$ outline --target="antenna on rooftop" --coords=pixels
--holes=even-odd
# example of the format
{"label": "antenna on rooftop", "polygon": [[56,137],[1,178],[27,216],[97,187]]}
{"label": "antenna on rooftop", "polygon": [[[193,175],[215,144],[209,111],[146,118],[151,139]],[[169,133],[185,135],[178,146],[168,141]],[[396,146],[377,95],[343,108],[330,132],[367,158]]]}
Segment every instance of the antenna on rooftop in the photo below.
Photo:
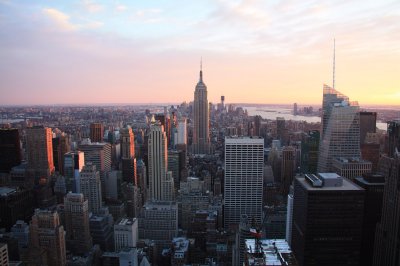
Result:
{"label": "antenna on rooftop", "polygon": [[335,89],[335,39],[334,37],[334,42],[333,57],[333,87],[331,88]]}

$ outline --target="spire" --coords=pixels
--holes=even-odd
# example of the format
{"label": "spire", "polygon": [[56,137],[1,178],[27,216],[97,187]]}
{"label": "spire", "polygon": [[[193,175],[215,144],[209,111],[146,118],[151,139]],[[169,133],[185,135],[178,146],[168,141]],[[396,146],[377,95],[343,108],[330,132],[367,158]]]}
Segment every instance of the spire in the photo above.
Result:
{"label": "spire", "polygon": [[334,42],[333,57],[333,84],[332,88],[335,89],[335,39],[334,37]]}
{"label": "spire", "polygon": [[202,66],[202,58],[201,56],[200,67],[200,78],[199,82],[203,82]]}

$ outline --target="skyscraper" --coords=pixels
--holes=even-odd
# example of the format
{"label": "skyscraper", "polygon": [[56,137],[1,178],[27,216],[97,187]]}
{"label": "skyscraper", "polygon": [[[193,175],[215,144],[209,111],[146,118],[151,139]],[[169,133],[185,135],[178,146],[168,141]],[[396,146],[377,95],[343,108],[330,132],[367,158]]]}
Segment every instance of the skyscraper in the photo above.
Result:
{"label": "skyscraper", "polygon": [[375,112],[360,112],[360,144],[364,144],[367,133],[375,133],[376,131],[376,127],[377,113]]}
{"label": "skyscraper", "polygon": [[226,228],[231,225],[236,226],[240,223],[240,218],[245,213],[250,219],[254,219],[259,224],[261,223],[262,209],[263,181],[263,169],[264,158],[263,154],[264,144],[264,139],[260,138],[238,137],[227,137],[225,140],[225,176],[224,180],[225,196],[225,206],[224,211],[225,219],[224,223]]}
{"label": "skyscraper", "polygon": [[96,165],[96,170],[100,172],[100,177],[102,185],[102,191],[105,191],[105,186],[104,182],[106,173],[111,170],[111,145],[108,143],[93,143],[89,142],[87,143],[83,143],[79,145],[79,150],[84,152],[84,156],[85,164],[91,163]]}
{"label": "skyscraper", "polygon": [[102,123],[91,123],[90,126],[90,138],[91,142],[103,142],[104,132],[104,127]]}
{"label": "skyscraper", "polygon": [[389,141],[389,151],[388,155],[393,158],[400,153],[400,120],[396,120],[398,121],[392,121],[388,123],[388,130],[387,130],[389,138],[388,143]]}
{"label": "skyscraper", "polygon": [[50,128],[39,126],[35,127],[27,128],[26,133],[27,158],[28,160],[28,170],[36,179],[45,178],[49,177],[55,170],[53,159],[52,138],[52,132]]}
{"label": "skyscraper", "polygon": [[58,265],[62,266],[66,265],[65,231],[63,227],[60,223],[59,214],[55,211],[36,209],[35,213],[32,218],[30,225],[30,240],[29,249],[33,250],[37,250],[41,252],[35,255],[39,255],[43,251],[45,252],[47,259],[47,265]]}
{"label": "skyscraper", "polygon": [[382,212],[381,220],[376,229],[376,236],[375,241],[373,266],[398,266],[400,263],[400,240],[399,236],[400,232],[400,151],[400,120],[398,121],[392,121],[388,123],[389,147],[390,150],[388,155],[381,156],[380,164],[380,170],[385,176],[385,182],[383,195]]}
{"label": "skyscraper", "polygon": [[382,211],[383,190],[384,190],[385,179],[383,175],[377,174],[368,173],[354,179],[354,182],[361,187],[365,189],[365,197],[364,212],[362,240],[360,265],[367,266],[371,266],[373,262],[374,247],[377,224],[381,221]]}
{"label": "skyscraper", "polygon": [[304,173],[313,173],[313,174],[317,173],[318,158],[319,148],[320,136],[320,132],[317,130],[313,130],[307,133],[303,138],[301,142],[301,172]]}
{"label": "skyscraper", "polygon": [[69,193],[65,196],[64,203],[64,210],[66,230],[66,240],[68,249],[74,254],[83,254],[90,251],[92,247],[92,238],[90,234],[89,223],[89,207],[88,200],[84,199],[84,195],[80,193]]}
{"label": "skyscraper", "polygon": [[206,154],[210,153],[210,147],[209,124],[209,107],[207,97],[207,88],[203,81],[203,76],[202,69],[200,69],[200,78],[195,88],[194,97],[194,106],[193,110],[194,116],[193,144],[193,153],[198,154]]}
{"label": "skyscraper", "polygon": [[150,132],[148,138],[148,162],[149,166],[148,170],[149,176],[150,200],[162,200],[160,201],[168,200],[172,200],[172,195],[174,192],[174,185],[172,176],[172,172],[167,172],[168,162],[167,143],[167,139],[166,134],[162,125],[158,122],[151,123]]}
{"label": "skyscraper", "polygon": [[69,152],[65,154],[64,155],[64,173],[67,191],[71,191],[75,193],[79,193],[80,191],[80,172],[85,164],[84,154],[85,153],[80,151],[76,151],[74,152]]}
{"label": "skyscraper", "polygon": [[282,154],[281,175],[281,189],[280,189],[283,196],[285,197],[287,196],[289,192],[289,188],[292,183],[296,168],[296,150],[293,146],[287,146],[282,149]]}
{"label": "skyscraper", "polygon": [[20,139],[18,129],[10,129],[6,128],[4,129],[0,129],[0,172],[6,172],[6,173],[10,172],[12,167],[19,165],[21,162],[21,154]]}
{"label": "skyscraper", "polygon": [[177,131],[178,131],[176,144],[182,144],[186,145],[187,143],[187,125],[186,118],[183,118],[178,121],[178,127]]}
{"label": "skyscraper", "polygon": [[97,214],[102,206],[102,191],[100,177],[95,165],[88,163],[83,168],[80,175],[80,191],[88,201],[89,211]]}
{"label": "skyscraper", "polygon": [[293,215],[292,230],[292,248],[300,266],[312,266],[322,265],[326,266],[349,265],[359,266],[361,246],[363,217],[364,209],[364,190],[350,181],[334,173],[322,173],[317,175],[309,174],[295,178],[294,185]]}
{"label": "skyscraper", "polygon": [[64,154],[70,151],[70,145],[69,136],[65,133],[61,133],[56,136],[56,137],[52,139],[53,151],[53,158],[55,169],[55,171],[57,171],[62,175],[64,175]]}
{"label": "skyscraper", "polygon": [[125,248],[131,248],[136,247],[138,238],[138,222],[137,218],[124,218],[120,220],[114,225],[114,237],[115,251],[119,251],[124,249]]}
{"label": "skyscraper", "polygon": [[282,145],[287,145],[288,141],[287,131],[285,123],[285,119],[282,117],[277,117],[276,120],[276,138],[281,141]]}
{"label": "skyscraper", "polygon": [[332,159],[339,157],[344,157],[348,158],[361,156],[360,147],[360,130],[359,107],[357,102],[350,102],[348,97],[324,84],[323,95],[322,132],[320,144],[318,163],[318,172],[332,172]]}
{"label": "skyscraper", "polygon": [[121,150],[122,170],[122,174],[123,180],[127,182],[131,182],[137,185],[136,170],[135,148],[134,143],[134,135],[132,130],[129,126],[120,130]]}

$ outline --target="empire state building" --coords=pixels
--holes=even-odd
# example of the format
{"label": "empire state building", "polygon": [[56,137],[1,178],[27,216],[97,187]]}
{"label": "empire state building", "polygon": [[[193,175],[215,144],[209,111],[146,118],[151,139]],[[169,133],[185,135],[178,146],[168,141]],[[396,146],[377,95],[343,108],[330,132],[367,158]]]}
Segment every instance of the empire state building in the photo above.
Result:
{"label": "empire state building", "polygon": [[203,76],[202,69],[200,69],[200,78],[195,88],[194,95],[194,120],[193,143],[193,154],[210,154],[210,147],[209,124],[209,107],[207,97],[207,88],[203,81]]}

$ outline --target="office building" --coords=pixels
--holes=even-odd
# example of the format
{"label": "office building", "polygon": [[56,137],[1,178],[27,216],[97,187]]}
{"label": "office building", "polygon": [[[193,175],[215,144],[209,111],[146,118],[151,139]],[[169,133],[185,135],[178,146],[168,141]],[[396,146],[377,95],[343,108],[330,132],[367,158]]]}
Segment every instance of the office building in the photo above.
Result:
{"label": "office building", "polygon": [[130,248],[135,247],[137,246],[138,236],[138,222],[137,218],[124,218],[120,220],[114,225],[114,237],[115,251],[120,251],[126,248]]}
{"label": "office building", "polygon": [[257,223],[261,223],[263,186],[264,148],[264,139],[260,138],[236,137],[227,137],[225,140],[225,170],[224,187],[225,191],[224,195],[225,205],[224,212],[225,222],[224,220],[225,227],[232,226],[237,227],[243,214],[247,215],[253,219],[254,218]]}
{"label": "office building", "polygon": [[66,241],[68,250],[75,254],[84,254],[90,251],[92,247],[92,238],[90,234],[89,223],[89,207],[88,200],[84,199],[84,195],[80,193],[69,193],[65,196],[64,203],[64,217],[66,229]]}
{"label": "office building", "polygon": [[399,205],[400,196],[400,121],[392,121],[388,123],[389,147],[389,154],[381,157],[380,164],[380,170],[385,177],[385,182],[383,196],[381,221],[377,224],[374,248],[374,253],[373,266],[398,266],[400,262],[400,241],[399,237],[400,229],[400,203]]}
{"label": "office building", "polygon": [[307,266],[318,265],[330,266],[345,265],[359,265],[362,236],[362,227],[364,211],[364,190],[350,181],[334,173],[321,173],[317,175],[307,174],[304,176],[296,176],[294,183],[293,217],[292,232],[292,248],[300,266],[307,265]]}
{"label": "office building", "polygon": [[265,208],[266,215],[264,219],[263,227],[265,228],[264,233],[265,231],[265,237],[271,239],[276,239],[285,238],[286,234],[286,226],[287,210],[287,206],[285,205],[281,205],[277,206],[269,206]]}
{"label": "office building", "polygon": [[309,132],[303,137],[303,139],[301,142],[301,162],[300,171],[305,174],[308,173],[317,174],[318,159],[319,147],[320,137],[320,133],[318,130],[314,130]]}
{"label": "office building", "polygon": [[97,171],[96,166],[88,162],[82,169],[80,176],[80,191],[88,201],[89,211],[95,213],[99,212],[102,207],[102,191],[100,178],[99,171]]}
{"label": "office building", "polygon": [[122,175],[125,182],[131,182],[137,185],[136,170],[135,148],[134,143],[134,135],[132,130],[129,126],[120,130],[121,150]]}
{"label": "office building", "polygon": [[124,158],[130,158],[135,157],[134,137],[134,134],[131,128],[132,127],[127,126],[127,127],[120,130],[121,150],[121,157]]}
{"label": "office building", "polygon": [[187,145],[187,119],[185,118],[183,118],[178,120],[177,136],[177,140],[175,144],[180,144]]}
{"label": "office building", "polygon": [[287,146],[282,149],[282,153],[281,174],[281,189],[280,189],[283,196],[286,197],[289,192],[289,188],[292,183],[296,168],[296,150],[293,146]]}
{"label": "office building", "polygon": [[160,200],[162,201],[169,200],[173,200],[174,196],[174,184],[171,172],[167,172],[168,162],[167,142],[167,138],[162,125],[156,122],[151,124],[149,136],[148,141],[148,169],[149,177],[150,199],[154,201]]}
{"label": "office building", "polygon": [[341,176],[349,179],[353,181],[355,177],[361,176],[365,173],[370,173],[372,170],[372,163],[368,161],[358,158],[352,157],[354,158],[347,158],[342,157],[338,158],[334,158],[333,161],[332,168],[333,172],[334,172]]}
{"label": "office building", "polygon": [[5,243],[0,243],[0,265],[8,266],[9,265],[8,248],[7,244]]}
{"label": "office building", "polygon": [[38,181],[43,178],[46,179],[52,174],[53,174],[55,169],[53,159],[52,136],[52,132],[50,128],[38,126],[36,127],[27,128],[26,133],[26,150],[27,154],[28,166],[29,175],[34,177],[35,181]]}
{"label": "office building", "polygon": [[6,129],[1,128],[0,131],[0,172],[6,173],[10,172],[12,168],[20,164],[21,162],[21,146],[19,134],[18,129],[12,128],[13,129],[5,128]]}
{"label": "office building", "polygon": [[148,197],[147,175],[146,166],[143,160],[139,160],[137,163],[137,178],[138,182],[137,186],[139,187],[142,195],[142,202],[146,202]]}
{"label": "office building", "polygon": [[288,195],[287,202],[287,209],[286,224],[285,235],[285,239],[291,246],[292,234],[293,216],[293,187],[291,187],[291,189]]}
{"label": "office building", "polygon": [[90,138],[91,142],[103,142],[104,134],[104,125],[101,123],[91,123],[90,126]]}
{"label": "office building", "polygon": [[[87,142],[79,145],[78,150],[84,152],[84,156],[85,164],[91,163],[96,165],[96,169],[100,172],[100,176],[102,187],[102,191],[105,191],[105,184],[104,182],[106,173],[111,170],[111,145],[108,143],[95,143]],[[102,196],[105,197],[105,194]]]}
{"label": "office building", "polygon": [[[58,265],[62,266],[66,265],[66,258],[65,235],[64,227],[61,225],[59,216],[57,212],[55,211],[36,209],[31,221],[30,226],[30,241],[29,248],[33,250],[44,251],[48,266],[49,265]],[[41,255],[39,253],[35,255]]]}
{"label": "office building", "polygon": [[66,186],[67,191],[71,191],[75,193],[80,193],[80,173],[82,169],[85,164],[84,152],[78,151],[74,151],[76,152],[69,152],[65,154],[64,155],[64,174]]}
{"label": "office building", "polygon": [[99,245],[102,251],[114,251],[113,234],[113,226],[114,222],[113,217],[109,212],[108,208],[101,208],[99,213],[91,215],[89,221],[90,227],[90,233],[93,241],[93,245]]}
{"label": "office building", "polygon": [[378,143],[368,142],[366,141],[365,143],[361,144],[361,156],[363,160],[370,161],[372,164],[372,172],[374,172],[378,171],[378,165],[380,157],[380,144]]}
{"label": "office building", "polygon": [[276,138],[282,142],[285,146],[286,143],[286,132],[285,119],[282,117],[277,117],[276,120]]}
{"label": "office building", "polygon": [[5,228],[8,230],[15,224],[17,220],[29,220],[33,213],[34,209],[35,200],[33,191],[30,189],[23,189],[7,187],[0,187],[0,228]]}
{"label": "office building", "polygon": [[364,111],[360,112],[360,145],[364,144],[367,133],[376,133],[376,127],[377,113],[375,112],[367,112]]}
{"label": "office building", "polygon": [[178,207],[176,203],[171,201],[167,202],[147,202],[143,207],[140,214],[139,219],[139,239],[149,239],[154,240],[156,244],[160,247],[169,247],[171,240],[178,235]]}
{"label": "office building", "polygon": [[60,133],[55,136],[52,140],[53,152],[53,158],[55,169],[55,171],[59,172],[60,175],[64,175],[64,154],[70,151],[70,144],[69,137],[68,135],[64,133]]}
{"label": "office building", "polygon": [[17,240],[19,249],[25,248],[28,246],[29,242],[29,225],[22,220],[17,220],[17,221],[13,226],[11,229],[12,234]]}
{"label": "office building", "polygon": [[189,247],[190,241],[186,238],[182,237],[172,238],[172,248],[171,253],[172,251],[171,258],[171,265],[182,266],[187,265],[189,260]]}
{"label": "office building", "polygon": [[203,81],[203,73],[201,68],[200,71],[200,78],[195,88],[194,96],[193,111],[194,122],[193,137],[193,154],[210,154],[210,144],[209,121],[209,106],[207,96],[207,88]]}
{"label": "office building", "polygon": [[182,153],[181,151],[173,150],[168,150],[168,171],[171,171],[172,173],[172,177],[174,181],[174,187],[176,192],[179,188],[180,182],[180,171],[182,168],[180,165],[180,154]]}
{"label": "office building", "polygon": [[387,130],[388,136],[388,145],[389,149],[388,156],[392,158],[394,158],[400,151],[400,120],[398,120],[394,121],[388,122],[388,126]]}
{"label": "office building", "polygon": [[332,164],[334,158],[343,157],[347,158],[354,157],[361,157],[360,144],[360,128],[359,107],[357,102],[350,102],[348,97],[324,84],[323,96],[322,117],[322,131],[319,151],[318,168],[318,172],[332,172]]}
{"label": "office building", "polygon": [[358,177],[354,178],[354,183],[365,189],[364,212],[362,239],[360,265],[367,266],[371,266],[373,262],[374,247],[377,224],[381,221],[382,211],[383,192],[385,183],[385,179],[383,175],[377,174],[368,173]]}

